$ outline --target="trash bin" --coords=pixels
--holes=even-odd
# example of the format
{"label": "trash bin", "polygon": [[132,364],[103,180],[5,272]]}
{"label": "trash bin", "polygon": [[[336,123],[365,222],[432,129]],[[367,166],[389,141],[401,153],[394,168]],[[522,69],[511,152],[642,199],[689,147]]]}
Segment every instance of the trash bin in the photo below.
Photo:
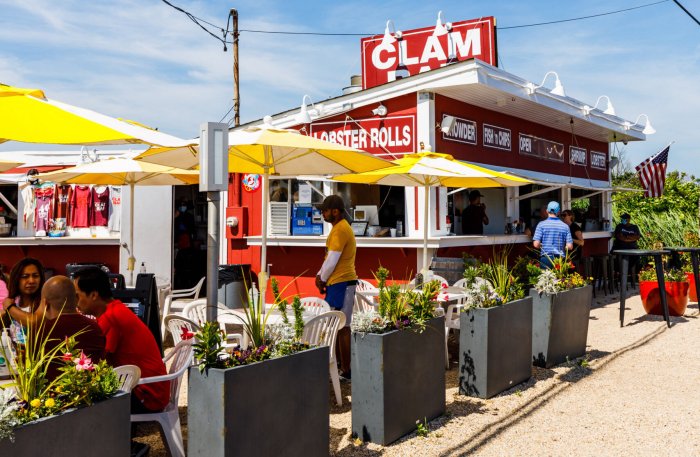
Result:
{"label": "trash bin", "polygon": [[218,266],[218,302],[229,308],[243,308],[246,302],[247,293],[246,289],[251,287],[253,283],[257,283],[257,276],[251,271],[250,264],[228,264]]}

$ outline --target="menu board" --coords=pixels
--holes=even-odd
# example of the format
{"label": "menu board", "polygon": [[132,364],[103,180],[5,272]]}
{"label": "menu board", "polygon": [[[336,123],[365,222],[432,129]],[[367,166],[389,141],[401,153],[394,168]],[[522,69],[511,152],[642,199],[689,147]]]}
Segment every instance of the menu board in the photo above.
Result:
{"label": "menu board", "polygon": [[569,163],[574,165],[585,166],[587,165],[587,149],[574,146],[569,146]]}
{"label": "menu board", "polygon": [[564,162],[564,155],[565,149],[563,144],[556,142],[521,133],[519,135],[519,153],[522,155],[529,156],[551,161]]}

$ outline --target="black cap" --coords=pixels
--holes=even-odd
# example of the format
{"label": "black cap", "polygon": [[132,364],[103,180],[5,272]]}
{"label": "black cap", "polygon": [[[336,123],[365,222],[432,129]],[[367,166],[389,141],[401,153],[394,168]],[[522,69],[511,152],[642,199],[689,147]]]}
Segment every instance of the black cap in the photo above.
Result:
{"label": "black cap", "polygon": [[345,211],[345,205],[343,200],[340,196],[336,195],[330,195],[324,199],[323,203],[317,206],[319,210],[322,211],[329,209],[337,209],[341,211]]}
{"label": "black cap", "polygon": [[621,215],[621,218],[626,219],[630,219],[631,217],[629,213],[625,213]]}
{"label": "black cap", "polygon": [[471,190],[469,194],[469,200],[473,200],[479,197],[484,197],[484,195],[480,194],[481,193],[477,190]]}

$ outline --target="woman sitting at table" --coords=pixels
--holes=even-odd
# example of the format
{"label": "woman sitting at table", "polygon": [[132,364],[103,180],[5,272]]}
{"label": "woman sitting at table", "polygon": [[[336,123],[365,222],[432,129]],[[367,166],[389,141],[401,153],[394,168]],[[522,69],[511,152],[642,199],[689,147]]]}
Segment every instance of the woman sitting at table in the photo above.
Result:
{"label": "woman sitting at table", "polygon": [[[11,271],[9,281],[9,295],[2,303],[2,310],[0,310],[0,318],[7,319],[4,315],[8,315],[12,320],[24,327],[37,325],[42,320],[44,309],[40,306],[41,300],[41,290],[45,281],[44,267],[37,259],[26,257],[15,264]],[[15,324],[15,333],[20,329]],[[19,336],[21,342],[22,336]]]}

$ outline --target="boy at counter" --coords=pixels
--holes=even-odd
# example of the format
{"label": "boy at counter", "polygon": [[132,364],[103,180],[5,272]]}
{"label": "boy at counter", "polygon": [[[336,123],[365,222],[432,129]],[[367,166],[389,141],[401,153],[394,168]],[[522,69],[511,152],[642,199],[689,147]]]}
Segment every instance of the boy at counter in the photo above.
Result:
{"label": "boy at counter", "polygon": [[[141,378],[166,375],[166,368],[160,356],[160,351],[153,335],[143,322],[119,300],[112,298],[108,275],[100,269],[95,267],[83,269],[75,273],[74,284],[78,298],[78,307],[83,314],[95,316],[98,324],[106,338],[106,358],[109,364],[115,367],[123,365],[136,365],[141,369]],[[170,397],[170,383],[166,381],[136,386],[132,392],[131,401],[131,414],[153,413],[161,411],[166,407]]]}

